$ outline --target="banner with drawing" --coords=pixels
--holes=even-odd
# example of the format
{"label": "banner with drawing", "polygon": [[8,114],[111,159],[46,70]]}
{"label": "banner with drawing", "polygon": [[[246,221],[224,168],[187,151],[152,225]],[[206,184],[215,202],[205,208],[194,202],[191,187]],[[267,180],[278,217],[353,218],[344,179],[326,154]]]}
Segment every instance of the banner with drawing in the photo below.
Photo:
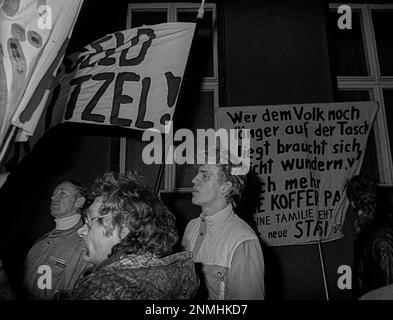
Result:
{"label": "banner with drawing", "polygon": [[299,244],[319,240],[324,241],[342,238],[342,228],[348,203],[345,196],[345,187],[348,180],[353,176],[359,173],[365,151],[368,136],[372,127],[378,108],[377,102],[351,102],[349,103],[337,103],[259,106],[219,108],[216,115],[218,128],[239,129],[238,138],[247,133],[251,139],[250,158],[250,181],[252,185],[248,190],[255,195],[249,199],[256,199],[250,205],[259,234],[265,245],[274,246]]}
{"label": "banner with drawing", "polygon": [[66,50],[75,23],[84,0],[5,0],[0,2],[0,146],[2,146],[9,131],[13,117],[23,111],[33,96],[50,89],[52,77],[60,64]]}

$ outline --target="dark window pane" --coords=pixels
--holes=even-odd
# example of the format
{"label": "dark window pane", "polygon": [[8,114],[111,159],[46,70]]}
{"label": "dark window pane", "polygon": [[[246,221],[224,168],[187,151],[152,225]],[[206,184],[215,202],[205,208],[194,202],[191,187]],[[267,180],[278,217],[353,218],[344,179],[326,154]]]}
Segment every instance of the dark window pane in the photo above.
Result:
{"label": "dark window pane", "polygon": [[138,10],[132,10],[131,17],[131,28],[139,27],[143,25],[153,25],[167,22],[167,11],[164,9],[162,9],[158,11]]}
{"label": "dark window pane", "polygon": [[[374,130],[371,130],[368,138],[366,150],[363,161],[362,167],[360,171],[360,174],[367,176],[373,179],[378,182],[379,181],[378,162],[376,148]],[[364,101],[371,101],[371,92],[367,90],[339,90],[336,101],[339,102]]]}
{"label": "dark window pane", "polygon": [[363,37],[362,26],[360,18],[361,13],[358,11],[352,11],[352,29],[340,29],[337,24],[339,18],[343,14],[338,14],[336,10],[329,12],[328,21],[329,34],[330,38],[329,41],[331,48],[333,67],[336,73],[336,76],[365,76],[369,75],[368,67],[366,60],[365,49],[363,41]]}
{"label": "dark window pane", "polygon": [[[127,134],[126,148],[125,171],[135,172],[142,176],[146,179],[146,183],[153,189],[154,189],[158,176],[160,165],[158,164],[146,164],[142,156],[144,148],[152,143],[148,141],[142,141],[143,132],[136,130],[130,130]],[[163,176],[160,185],[162,190],[164,181]],[[163,153],[163,150],[160,151]]]}
{"label": "dark window pane", "polygon": [[370,91],[368,90],[344,90],[342,89],[338,91],[337,100],[336,98],[337,102],[342,102],[361,101],[370,101]]}
{"label": "dark window pane", "polygon": [[[179,102],[176,108],[174,120],[174,126],[175,130],[182,128],[187,128],[193,131],[194,135],[194,150],[196,150],[196,137],[197,129],[205,129],[214,128],[214,117],[213,113],[214,107],[214,92],[202,92],[197,90],[199,89],[192,87],[183,88],[179,97]],[[185,164],[176,166],[176,178],[175,183],[176,187],[188,187],[192,186],[191,181],[196,171],[195,166]],[[180,144],[182,142],[176,142],[176,144]]]}
{"label": "dark window pane", "polygon": [[[203,77],[214,77],[213,50],[213,19],[212,10],[205,10],[204,17],[197,31],[197,36],[191,52],[190,54],[185,76],[187,78],[197,79]],[[193,22],[197,15],[197,9],[189,10],[179,9],[177,12],[177,20],[180,22]]]}
{"label": "dark window pane", "polygon": [[192,197],[191,192],[164,192],[160,194],[162,200],[176,217],[176,225],[179,235],[180,240],[182,239],[185,229],[188,223],[192,219],[197,218],[200,214],[200,207],[193,205],[191,201]]}
{"label": "dark window pane", "polygon": [[110,160],[110,171],[118,172],[119,171],[120,155],[120,138],[118,137],[113,137],[111,138],[111,142],[110,153],[111,151]]}
{"label": "dark window pane", "polygon": [[378,57],[380,69],[381,76],[393,76],[393,11],[376,11],[378,10],[372,12],[372,16],[374,29],[377,45]]}
{"label": "dark window pane", "polygon": [[383,89],[383,93],[385,109],[389,136],[390,147],[393,157],[393,89]]}

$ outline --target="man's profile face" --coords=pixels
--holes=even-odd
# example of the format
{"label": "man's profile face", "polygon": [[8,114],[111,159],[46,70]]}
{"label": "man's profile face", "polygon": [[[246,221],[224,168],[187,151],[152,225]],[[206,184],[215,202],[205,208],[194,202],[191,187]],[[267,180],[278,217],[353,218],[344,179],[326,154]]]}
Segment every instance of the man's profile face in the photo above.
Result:
{"label": "man's profile face", "polygon": [[111,233],[106,229],[103,223],[110,224],[111,214],[104,215],[100,215],[100,208],[102,204],[102,198],[98,196],[87,210],[87,212],[84,226],[78,230],[78,234],[83,237],[86,244],[86,251],[84,257],[85,261],[97,264],[108,258],[109,254],[111,253],[112,247],[120,241],[118,230],[116,227]]}
{"label": "man's profile face", "polygon": [[192,198],[192,203],[199,206],[203,207],[213,207],[215,203],[224,197],[221,187],[220,169],[217,165],[213,164],[207,164],[198,168],[198,172],[192,181],[193,185]]}
{"label": "man's profile face", "polygon": [[78,190],[75,186],[68,182],[63,182],[56,187],[51,198],[51,203],[50,207],[51,215],[56,218],[65,218],[77,214],[78,207],[76,203],[79,194]]}

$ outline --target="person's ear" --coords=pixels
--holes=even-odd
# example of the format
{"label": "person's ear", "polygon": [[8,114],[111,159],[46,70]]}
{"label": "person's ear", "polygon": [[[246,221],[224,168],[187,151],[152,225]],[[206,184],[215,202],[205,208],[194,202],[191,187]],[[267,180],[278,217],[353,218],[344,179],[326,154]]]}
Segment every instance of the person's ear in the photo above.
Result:
{"label": "person's ear", "polygon": [[75,204],[76,208],[81,209],[83,206],[86,200],[85,197],[79,197],[75,202]]}
{"label": "person's ear", "polygon": [[122,240],[129,234],[129,230],[128,227],[124,226],[121,231],[119,235],[120,240]]}
{"label": "person's ear", "polygon": [[232,183],[228,181],[224,182],[221,186],[222,194],[225,196],[229,195],[230,191],[231,193],[232,187]]}

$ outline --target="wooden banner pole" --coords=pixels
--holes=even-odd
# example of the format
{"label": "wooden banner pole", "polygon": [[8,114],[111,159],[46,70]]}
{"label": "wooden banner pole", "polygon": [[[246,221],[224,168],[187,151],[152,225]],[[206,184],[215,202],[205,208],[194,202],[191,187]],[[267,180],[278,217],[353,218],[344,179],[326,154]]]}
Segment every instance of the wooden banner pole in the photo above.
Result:
{"label": "wooden banner pole", "polygon": [[322,249],[321,240],[319,240],[317,241],[319,254],[321,267],[323,279],[325,292],[326,300],[330,300],[329,297],[328,287],[326,273],[325,263]]}

